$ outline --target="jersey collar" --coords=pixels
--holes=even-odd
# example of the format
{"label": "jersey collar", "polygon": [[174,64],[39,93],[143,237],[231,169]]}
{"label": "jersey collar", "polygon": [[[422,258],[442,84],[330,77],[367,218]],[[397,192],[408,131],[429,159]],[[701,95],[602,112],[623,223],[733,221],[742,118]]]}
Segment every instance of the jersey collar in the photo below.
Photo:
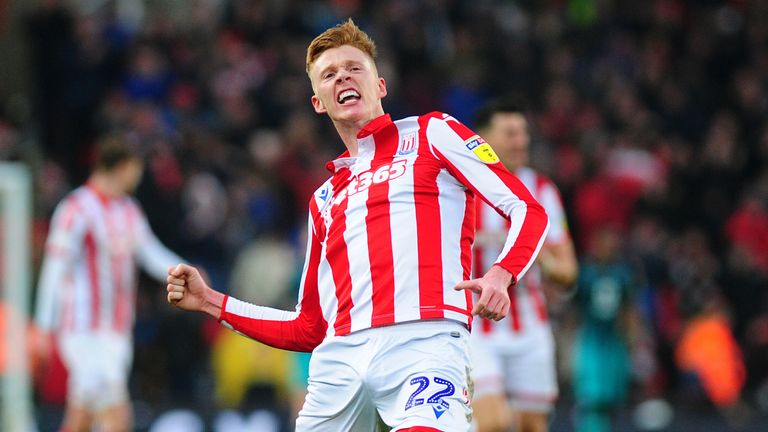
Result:
{"label": "jersey collar", "polygon": [[372,120],[367,124],[358,132],[357,137],[358,139],[362,139],[380,130],[392,122],[390,114],[383,114],[378,117]]}
{"label": "jersey collar", "polygon": [[[360,130],[357,135],[358,143],[358,150],[361,156],[369,152],[367,146],[371,145],[373,141],[367,138],[392,123],[391,116],[387,113],[373,119]],[[344,168],[348,168],[355,163],[358,157],[350,157],[348,149],[335,159],[326,163],[326,168],[330,173],[335,173]]]}
{"label": "jersey collar", "polygon": [[111,202],[117,198],[108,195],[103,191],[96,186],[93,181],[88,181],[85,185],[97,198],[103,205],[107,205]]}

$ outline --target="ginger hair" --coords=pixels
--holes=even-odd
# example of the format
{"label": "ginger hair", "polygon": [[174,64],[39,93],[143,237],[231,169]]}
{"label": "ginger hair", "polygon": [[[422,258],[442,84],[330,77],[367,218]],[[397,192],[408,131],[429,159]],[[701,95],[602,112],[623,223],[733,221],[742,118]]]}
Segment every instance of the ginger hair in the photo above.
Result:
{"label": "ginger hair", "polygon": [[309,73],[311,66],[320,55],[327,50],[339,47],[345,45],[349,45],[359,49],[368,55],[373,61],[376,57],[376,46],[372,39],[356,25],[351,18],[346,21],[331,28],[319,35],[312,41],[307,50],[306,63],[306,71]]}

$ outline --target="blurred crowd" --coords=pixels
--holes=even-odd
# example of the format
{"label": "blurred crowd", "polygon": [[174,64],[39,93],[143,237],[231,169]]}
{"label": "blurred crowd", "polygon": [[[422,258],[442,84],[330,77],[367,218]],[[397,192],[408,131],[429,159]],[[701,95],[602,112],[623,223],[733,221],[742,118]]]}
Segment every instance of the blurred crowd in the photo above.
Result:
{"label": "blurred crowd", "polygon": [[[39,259],[49,216],[58,199],[88,176],[94,141],[101,134],[120,130],[144,149],[148,169],[137,193],[158,236],[181,255],[204,268],[215,287],[259,303],[292,309],[302,260],[308,196],[327,176],[324,163],[344,151],[328,120],[312,112],[304,49],[316,34],[350,16],[378,42],[380,72],[389,87],[383,106],[394,118],[444,110],[471,126],[475,110],[493,98],[512,96],[526,101],[533,132],[533,166],[550,176],[561,189],[580,258],[598,255],[607,235],[616,243],[610,255],[632,269],[634,284],[631,301],[637,313],[626,334],[632,349],[633,401],[660,396],[676,404],[716,405],[727,415],[744,416],[745,406],[768,411],[768,72],[768,1],[596,0],[507,1],[481,0],[307,0],[73,1],[44,0],[23,20],[30,55],[31,116],[19,116],[5,100],[0,116],[0,158],[29,161],[36,173],[35,256]],[[201,411],[277,401],[276,407],[287,411],[296,385],[288,354],[238,347],[213,322],[175,312],[164,303],[164,288],[145,281],[138,300],[133,395],[148,410],[189,406]],[[579,321],[577,308],[565,300],[553,303],[562,344]],[[57,391],[42,385],[38,397],[55,404]],[[563,398],[568,399],[568,364],[563,365]]]}

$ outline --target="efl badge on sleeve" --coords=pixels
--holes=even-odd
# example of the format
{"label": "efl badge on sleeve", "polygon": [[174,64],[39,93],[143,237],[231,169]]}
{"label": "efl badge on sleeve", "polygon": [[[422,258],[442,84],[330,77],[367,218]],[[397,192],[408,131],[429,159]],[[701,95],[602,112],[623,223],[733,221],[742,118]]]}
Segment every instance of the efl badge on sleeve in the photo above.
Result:
{"label": "efl badge on sleeve", "polygon": [[466,141],[465,142],[465,146],[470,150],[483,162],[487,164],[493,164],[499,162],[499,158],[495,153],[492,148],[483,138],[478,135],[475,135]]}

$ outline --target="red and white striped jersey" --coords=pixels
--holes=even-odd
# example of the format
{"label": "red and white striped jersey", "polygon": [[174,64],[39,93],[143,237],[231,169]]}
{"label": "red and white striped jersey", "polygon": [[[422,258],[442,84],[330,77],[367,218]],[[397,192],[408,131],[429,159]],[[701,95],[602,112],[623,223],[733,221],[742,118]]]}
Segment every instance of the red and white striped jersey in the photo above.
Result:
{"label": "red and white striped jersey", "polygon": [[86,184],[74,190],[59,203],[52,218],[39,283],[36,316],[36,323],[45,331],[84,332],[107,330],[130,334],[133,325],[136,284],[136,261],[156,280],[165,282],[168,268],[184,261],[160,243],[152,232],[138,203],[132,197],[110,198],[97,191],[92,185]]}
{"label": "red and white striped jersey", "polygon": [[[547,310],[544,296],[541,290],[542,275],[538,266],[534,265],[524,278],[509,290],[511,304],[509,317],[497,322],[485,319],[481,320],[478,330],[484,333],[519,333],[534,326],[547,325]],[[481,275],[493,265],[498,254],[504,245],[506,233],[510,223],[498,214],[493,208],[482,202],[477,202],[476,239],[473,251],[473,272],[475,276]],[[571,240],[564,210],[558,189],[551,180],[528,167],[522,167],[514,173],[532,193],[545,209],[550,220],[550,226],[545,243],[556,244]]]}
{"label": "red and white striped jersey", "polygon": [[472,297],[469,291],[454,291],[456,283],[470,278],[472,246],[475,226],[475,199],[480,197],[512,221],[505,243],[497,258],[498,263],[518,278],[526,272],[539,250],[548,226],[547,216],[522,183],[504,168],[490,147],[480,137],[450,116],[439,112],[392,122],[388,114],[376,118],[358,133],[358,156],[350,158],[347,152],[327,165],[333,176],[315,192],[310,202],[308,246],[297,309],[291,313],[249,304],[229,297],[225,298],[220,319],[223,324],[264,343],[284,349],[310,351],[326,337],[340,336],[364,329],[418,320],[449,319],[471,326]]}

